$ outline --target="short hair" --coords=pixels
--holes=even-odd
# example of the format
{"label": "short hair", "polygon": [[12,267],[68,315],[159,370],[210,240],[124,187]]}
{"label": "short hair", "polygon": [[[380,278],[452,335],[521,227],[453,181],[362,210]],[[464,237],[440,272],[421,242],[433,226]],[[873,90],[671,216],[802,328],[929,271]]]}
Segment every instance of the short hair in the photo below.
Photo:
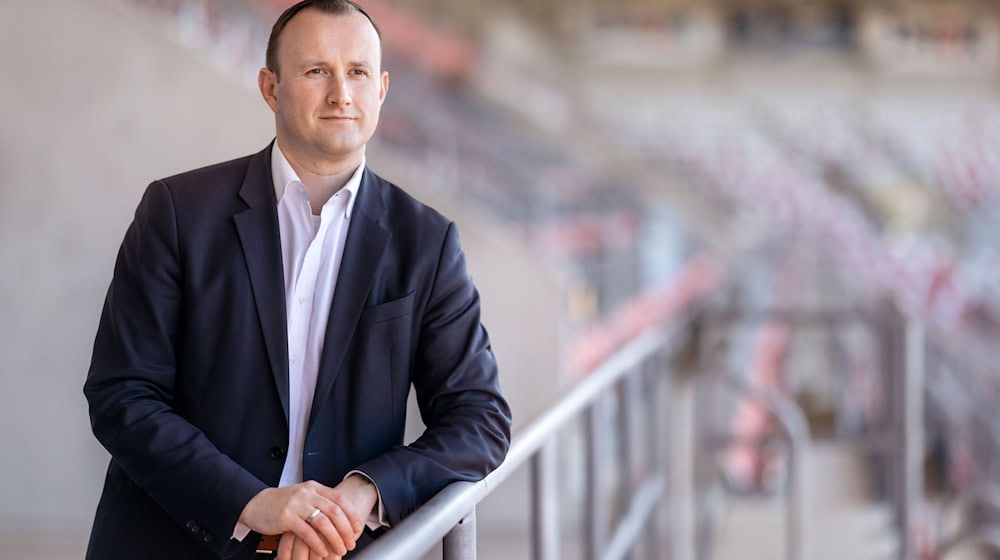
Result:
{"label": "short hair", "polygon": [[316,9],[324,13],[341,16],[357,12],[365,16],[373,26],[381,43],[381,32],[369,14],[358,4],[350,0],[302,0],[285,10],[278,18],[272,28],[266,50],[265,64],[277,76],[279,72],[277,51],[280,37],[284,29],[295,16],[306,9]]}

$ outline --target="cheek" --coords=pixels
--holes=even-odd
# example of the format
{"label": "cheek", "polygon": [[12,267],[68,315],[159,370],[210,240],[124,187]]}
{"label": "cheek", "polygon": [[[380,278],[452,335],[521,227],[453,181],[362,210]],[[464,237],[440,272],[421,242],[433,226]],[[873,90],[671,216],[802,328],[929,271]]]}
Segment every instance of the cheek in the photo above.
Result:
{"label": "cheek", "polygon": [[298,88],[293,89],[289,87],[284,93],[282,100],[286,114],[300,114],[310,110],[317,102],[318,95],[311,90]]}
{"label": "cheek", "polygon": [[279,114],[286,128],[297,128],[297,123],[300,119],[297,112],[294,109],[294,105],[286,100],[279,106]]}
{"label": "cheek", "polygon": [[372,134],[377,127],[379,120],[379,108],[377,104],[369,110],[366,124],[366,128],[369,134]]}
{"label": "cheek", "polygon": [[382,102],[377,91],[375,92],[366,92],[364,107],[366,115],[372,120],[377,120],[381,108]]}
{"label": "cheek", "polygon": [[370,110],[374,107],[378,107],[380,100],[380,89],[369,84],[364,84],[355,89],[352,93],[354,99],[364,104],[366,109]]}

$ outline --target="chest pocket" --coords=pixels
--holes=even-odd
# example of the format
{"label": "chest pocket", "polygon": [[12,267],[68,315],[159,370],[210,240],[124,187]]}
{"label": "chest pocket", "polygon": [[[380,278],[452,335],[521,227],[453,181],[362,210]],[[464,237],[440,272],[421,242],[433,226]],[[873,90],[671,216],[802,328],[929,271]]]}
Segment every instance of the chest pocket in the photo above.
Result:
{"label": "chest pocket", "polygon": [[361,316],[360,321],[360,325],[373,325],[411,314],[412,314],[415,297],[415,291],[413,291],[403,297],[364,309]]}

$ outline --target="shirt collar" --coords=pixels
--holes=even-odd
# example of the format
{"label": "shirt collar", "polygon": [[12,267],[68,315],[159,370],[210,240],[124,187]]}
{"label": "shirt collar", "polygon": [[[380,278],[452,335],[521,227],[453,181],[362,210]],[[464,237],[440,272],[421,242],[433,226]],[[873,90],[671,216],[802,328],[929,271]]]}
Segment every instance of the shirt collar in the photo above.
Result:
{"label": "shirt collar", "polygon": [[[272,165],[272,179],[276,197],[276,201],[280,201],[288,185],[293,182],[302,182],[283,153],[275,140],[272,147],[271,159]],[[361,180],[366,164],[366,159],[363,155],[361,163],[339,192],[346,191],[349,195],[345,210],[345,218],[350,218],[360,188]],[[333,200],[332,196],[326,204]]]}

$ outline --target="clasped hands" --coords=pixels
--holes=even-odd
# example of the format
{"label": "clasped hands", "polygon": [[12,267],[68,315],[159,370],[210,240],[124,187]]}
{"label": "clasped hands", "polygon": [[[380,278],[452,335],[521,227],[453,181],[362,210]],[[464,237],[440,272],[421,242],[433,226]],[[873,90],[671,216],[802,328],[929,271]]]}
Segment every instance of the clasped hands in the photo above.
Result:
{"label": "clasped hands", "polygon": [[373,484],[363,476],[352,474],[332,489],[313,480],[285,487],[265,489],[252,498],[241,513],[240,522],[262,535],[281,535],[277,558],[281,560],[317,560],[323,558],[338,559],[354,548],[369,516],[378,500],[378,494]]}

